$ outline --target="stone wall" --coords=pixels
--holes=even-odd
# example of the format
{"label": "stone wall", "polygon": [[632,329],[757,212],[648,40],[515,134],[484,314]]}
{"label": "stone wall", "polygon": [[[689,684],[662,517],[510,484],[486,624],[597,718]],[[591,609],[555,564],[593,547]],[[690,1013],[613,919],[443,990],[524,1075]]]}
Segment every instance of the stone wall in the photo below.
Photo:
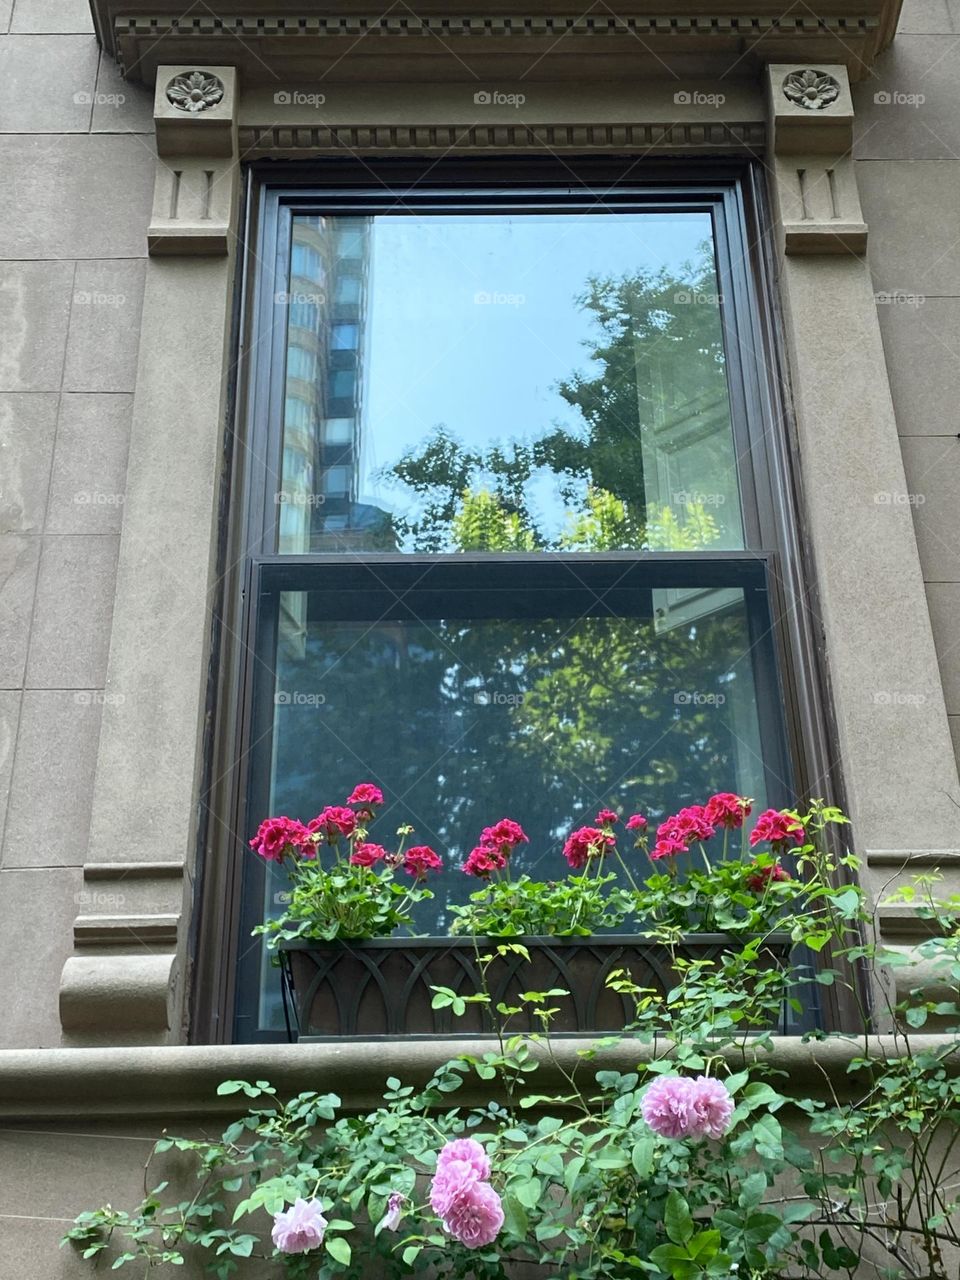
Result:
{"label": "stone wall", "polygon": [[[878,59],[871,76],[855,86],[857,170],[864,214],[870,229],[868,250],[907,479],[907,494],[894,496],[912,509],[951,729],[960,751],[960,436],[960,215],[960,100],[957,89],[960,66],[960,4],[955,0],[905,0],[895,44]],[[878,690],[878,696],[916,697],[918,690]],[[897,590],[893,582],[877,584],[879,590]]]}
{"label": "stone wall", "polygon": [[72,950],[72,922],[83,905],[80,870],[87,848],[124,493],[149,216],[155,166],[151,94],[120,79],[111,59],[97,48],[86,0],[0,0],[0,389],[0,831],[0,952],[8,991],[0,1024],[0,1047],[54,1046],[61,1040],[57,1000],[62,965]]}

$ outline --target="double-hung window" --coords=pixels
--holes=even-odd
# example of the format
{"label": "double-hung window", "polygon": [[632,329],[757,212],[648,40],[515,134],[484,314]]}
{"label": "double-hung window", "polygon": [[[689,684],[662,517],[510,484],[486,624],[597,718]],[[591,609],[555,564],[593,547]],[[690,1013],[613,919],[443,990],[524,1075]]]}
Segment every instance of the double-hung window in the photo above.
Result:
{"label": "double-hung window", "polygon": [[[248,837],[267,813],[310,819],[324,803],[341,803],[357,781],[375,781],[387,796],[381,831],[407,824],[446,861],[417,923],[424,932],[445,933],[449,906],[471,890],[459,867],[484,825],[505,815],[518,818],[531,838],[516,859],[535,878],[561,874],[564,835],[605,806],[658,818],[721,789],[751,795],[758,806],[791,802],[798,785],[794,643],[783,624],[784,494],[781,429],[760,314],[757,227],[744,174],[719,170],[710,180],[637,180],[637,172],[558,171],[531,163],[517,179],[470,167],[434,168],[425,179],[318,170],[314,186],[259,186],[246,295],[246,393],[238,428],[244,511],[237,630],[236,833]],[[243,860],[242,908],[236,912],[236,1039],[283,1038],[278,981],[249,927],[284,904],[285,883],[252,856]]]}

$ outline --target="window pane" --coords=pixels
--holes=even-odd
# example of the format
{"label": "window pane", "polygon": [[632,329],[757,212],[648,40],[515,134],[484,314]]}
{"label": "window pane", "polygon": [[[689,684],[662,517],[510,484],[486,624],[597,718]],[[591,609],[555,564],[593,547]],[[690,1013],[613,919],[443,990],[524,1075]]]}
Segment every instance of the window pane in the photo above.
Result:
{"label": "window pane", "polygon": [[[485,824],[507,815],[521,822],[532,841],[516,854],[517,869],[546,879],[563,874],[562,843],[572,827],[592,820],[600,806],[649,813],[651,821],[719,790],[733,790],[766,803],[756,664],[766,661],[750,638],[764,635],[769,624],[761,592],[723,586],[639,592],[638,616],[612,616],[594,602],[595,616],[584,616],[582,595],[554,617],[426,618],[331,621],[331,590],[280,591],[273,616],[276,673],[256,735],[273,733],[270,782],[259,803],[269,811],[309,820],[324,803],[341,803],[357,780],[374,780],[388,796],[373,837],[389,843],[400,823],[416,828],[414,843],[429,843],[442,855],[446,869],[434,885],[437,897],[420,907],[419,929],[446,933],[449,901],[463,901],[475,886],[458,869]],[[266,1027],[282,1027],[275,972],[264,966],[261,1018]],[[265,910],[279,915],[283,876],[267,880]]]}
{"label": "window pane", "polygon": [[[290,280],[285,435],[295,435],[296,475],[312,474],[318,495],[325,493],[324,421],[352,418],[349,457],[335,460],[351,469],[348,510],[334,512],[323,502],[303,503],[303,520],[293,533],[280,531],[280,553],[374,550],[402,552],[741,549],[744,543],[710,216],[706,213],[527,213],[294,217]],[[289,492],[293,481],[284,469],[281,488]]]}

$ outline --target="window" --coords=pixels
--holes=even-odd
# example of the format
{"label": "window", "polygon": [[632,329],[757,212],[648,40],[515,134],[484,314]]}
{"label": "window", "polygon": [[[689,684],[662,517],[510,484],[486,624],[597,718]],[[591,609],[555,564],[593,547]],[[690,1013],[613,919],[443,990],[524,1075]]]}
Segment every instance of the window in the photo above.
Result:
{"label": "window", "polygon": [[[662,815],[720,789],[751,794],[759,805],[790,802],[804,765],[790,655],[798,648],[780,602],[792,520],[767,369],[747,180],[725,174],[711,183],[571,185],[565,180],[492,187],[469,177],[450,189],[419,184],[400,197],[382,184],[264,189],[260,235],[256,264],[250,430],[244,649],[238,659],[238,689],[243,691],[237,819],[247,835],[272,811],[308,819],[322,803],[338,802],[359,779],[376,781],[389,797],[381,828],[407,824],[442,853],[449,868],[419,922],[424,931],[445,932],[448,903],[470,890],[457,869],[484,824],[506,814],[519,818],[532,838],[521,869],[548,877],[568,831],[604,806]],[[245,859],[235,1034],[241,1040],[285,1038],[276,978],[248,929],[283,903],[284,883]],[[297,349],[298,334],[272,303],[309,261],[326,282],[313,354]],[[284,376],[299,380],[284,403]]]}

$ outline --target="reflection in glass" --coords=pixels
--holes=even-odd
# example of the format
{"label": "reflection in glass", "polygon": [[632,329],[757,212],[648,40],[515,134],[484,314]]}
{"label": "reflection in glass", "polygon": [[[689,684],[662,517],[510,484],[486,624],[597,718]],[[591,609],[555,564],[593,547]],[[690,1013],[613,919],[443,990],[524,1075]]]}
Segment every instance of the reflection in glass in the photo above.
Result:
{"label": "reflection in glass", "polygon": [[[376,827],[386,844],[401,823],[414,825],[417,842],[428,843],[441,853],[447,870],[436,881],[437,898],[419,909],[422,931],[446,932],[449,901],[463,901],[473,885],[458,869],[485,824],[507,815],[519,819],[532,841],[517,854],[518,869],[547,879],[564,874],[562,843],[572,827],[592,820],[600,806],[649,814],[652,824],[685,804],[700,802],[716,790],[733,790],[765,803],[756,685],[744,592],[727,587],[697,591],[697,607],[673,610],[667,597],[654,592],[652,616],[480,620],[442,619],[351,622],[331,621],[328,592],[280,593],[275,683],[268,700],[274,721],[269,811],[309,820],[324,803],[340,803],[358,780],[375,780],[389,801]],[[281,1026],[274,981],[266,969],[262,1016]],[[283,884],[275,875],[268,883],[265,909],[278,915]]]}
{"label": "reflection in glass", "polygon": [[[743,548],[743,534],[710,217],[705,213],[530,213],[350,217],[294,216],[288,308],[282,502],[278,549],[282,553],[371,550],[411,552]],[[331,465],[350,467],[351,483],[331,489],[322,476]]]}

